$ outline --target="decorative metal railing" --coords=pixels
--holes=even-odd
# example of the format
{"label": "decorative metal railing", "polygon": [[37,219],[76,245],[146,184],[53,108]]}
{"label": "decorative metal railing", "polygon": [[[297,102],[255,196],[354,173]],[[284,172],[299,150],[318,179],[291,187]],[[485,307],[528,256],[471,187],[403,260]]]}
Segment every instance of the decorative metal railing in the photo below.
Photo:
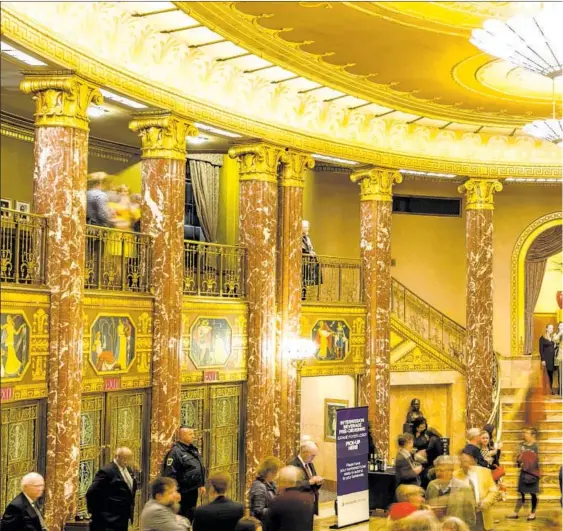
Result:
{"label": "decorative metal railing", "polygon": [[466,350],[465,346],[466,334],[466,329],[454,321],[416,295],[397,280],[393,279],[392,284],[392,313],[412,330],[428,342],[434,348],[451,356],[464,364],[466,360]]}
{"label": "decorative metal railing", "polygon": [[221,297],[232,298],[245,298],[246,268],[246,250],[242,247],[186,240],[184,244],[184,274],[183,291],[185,295]]}
{"label": "decorative metal railing", "polygon": [[133,292],[149,292],[151,285],[152,253],[152,238],[145,234],[87,225],[86,230],[86,256],[84,274],[85,289],[92,289]]}
{"label": "decorative metal railing", "polygon": [[362,304],[362,273],[360,260],[335,257],[303,254],[302,259],[302,300],[309,302],[318,302],[338,304]]}
{"label": "decorative metal railing", "polygon": [[32,285],[45,285],[46,241],[47,221],[44,216],[3,208],[1,208],[0,254],[0,281]]}

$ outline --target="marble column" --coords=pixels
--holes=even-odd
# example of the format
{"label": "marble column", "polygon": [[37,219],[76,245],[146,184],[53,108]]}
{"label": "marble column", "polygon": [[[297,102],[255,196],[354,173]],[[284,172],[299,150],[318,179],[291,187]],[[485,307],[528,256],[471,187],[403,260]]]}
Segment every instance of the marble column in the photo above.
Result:
{"label": "marble column", "polygon": [[390,323],[391,301],[391,231],[392,209],[392,184],[402,182],[402,175],[395,170],[380,168],[358,170],[351,175],[351,180],[360,185],[360,241],[363,271],[363,291],[366,308],[366,348],[365,352],[366,372],[359,380],[359,394],[361,403],[369,407],[368,415],[374,441],[378,454],[389,458],[390,392]]}
{"label": "marble column", "polygon": [[493,405],[493,386],[492,377],[494,365],[493,332],[493,215],[494,205],[493,194],[502,190],[502,184],[496,179],[470,179],[457,189],[466,195],[466,265],[467,269],[466,292],[466,326],[467,330],[466,343],[467,427],[481,427],[488,421]]}
{"label": "marble column", "polygon": [[277,287],[278,343],[276,362],[276,425],[280,435],[276,442],[275,454],[279,456],[282,462],[286,463],[294,457],[296,450],[297,425],[296,372],[289,356],[289,348],[291,341],[300,338],[301,290],[302,260],[301,244],[303,204],[304,172],[314,167],[314,160],[307,154],[292,150],[287,150],[283,159],[278,191],[279,207]]}
{"label": "marble column", "polygon": [[239,242],[247,250],[247,297],[249,306],[247,380],[248,387],[246,437],[246,486],[254,479],[260,460],[273,454],[276,431],[274,417],[276,342],[276,258],[278,203],[278,192],[277,173],[279,161],[286,151],[282,148],[264,143],[236,146],[229,150],[229,156],[238,160],[240,188],[240,219]]}
{"label": "marble column", "polygon": [[47,284],[50,291],[50,332],[48,370],[48,402],[47,415],[45,517],[50,530],[59,530],[75,515],[78,485],[81,380],[82,356],[83,275],[85,258],[85,218],[88,145],[88,124],[87,109],[90,103],[101,103],[102,97],[97,88],[71,71],[43,72],[26,72],[20,87],[24,93],[33,95],[36,104],[35,125],[33,208],[35,212],[46,216],[48,224],[46,255]]}
{"label": "marble column", "polygon": [[153,320],[152,389],[150,449],[150,479],[159,474],[165,453],[169,448],[179,424],[180,412],[180,370],[182,309],[184,216],[186,157],[186,136],[197,135],[197,128],[169,112],[148,112],[138,114],[128,127],[141,136],[142,160],[141,164],[142,182],[142,201],[141,224],[142,231],[153,238],[152,279],[154,301]]}

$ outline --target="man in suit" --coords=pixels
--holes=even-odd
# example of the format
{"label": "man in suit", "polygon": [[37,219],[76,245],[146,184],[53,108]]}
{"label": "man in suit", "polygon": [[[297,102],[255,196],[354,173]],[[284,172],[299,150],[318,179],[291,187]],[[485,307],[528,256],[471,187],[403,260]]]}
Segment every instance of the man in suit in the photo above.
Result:
{"label": "man in suit", "polygon": [[189,521],[184,517],[177,514],[180,508],[180,495],[177,490],[177,483],[174,479],[166,477],[157,477],[151,484],[150,488],[151,492],[151,498],[144,507],[140,519],[140,525],[141,531],[188,531],[190,527]]}
{"label": "man in suit", "polygon": [[165,456],[162,468],[162,476],[173,478],[177,481],[179,491],[181,496],[180,509],[180,514],[192,521],[194,512],[199,496],[205,495],[205,471],[198,448],[193,444],[195,436],[195,430],[186,426],[181,426],[178,433],[178,440],[171,449]]}
{"label": "man in suit", "polygon": [[234,531],[237,523],[243,516],[244,512],[244,508],[242,504],[231,500],[225,496],[231,482],[231,478],[229,472],[219,472],[214,474],[209,478],[210,488],[210,496],[215,499],[207,505],[197,507],[194,512],[193,531]]}
{"label": "man in suit", "polygon": [[477,465],[482,467],[489,468],[489,463],[485,459],[481,452],[479,445],[481,436],[481,431],[477,428],[473,428],[468,430],[467,435],[467,440],[468,442],[463,451],[465,453],[470,455],[474,458]]}
{"label": "man in suit", "polygon": [[404,433],[397,438],[399,449],[395,462],[396,476],[397,486],[403,484],[420,486],[421,482],[420,475],[423,470],[423,465],[415,463],[412,455],[412,451],[414,446],[414,436],[410,433]]}
{"label": "man in suit", "polygon": [[29,473],[22,478],[21,487],[22,492],[11,501],[7,506],[1,520],[1,527],[3,531],[46,531],[46,526],[41,512],[37,505],[37,501],[43,494],[45,485],[43,477],[37,473]]}
{"label": "man in suit", "polygon": [[271,502],[266,519],[266,525],[265,529],[269,531],[312,531],[313,527],[314,513],[314,506],[312,497],[301,489],[299,487],[299,482],[302,475],[301,469],[293,466],[287,466],[280,470],[278,481],[279,495]]}
{"label": "man in suit", "polygon": [[299,455],[289,463],[289,466],[293,466],[302,471],[305,479],[298,483],[299,488],[303,491],[311,494],[313,498],[314,508],[314,514],[318,516],[319,491],[323,482],[323,478],[317,474],[313,461],[318,454],[318,447],[313,441],[304,441],[301,446]]}
{"label": "man in suit", "polygon": [[[492,512],[492,507],[498,499],[498,489],[493,479],[490,469],[483,467],[477,465],[473,456],[464,450],[461,455],[460,462],[460,468],[454,474],[454,479],[460,482],[461,486],[470,488],[471,496],[471,506],[475,513],[475,524],[472,528],[472,531],[487,531],[493,529],[494,525],[494,520]],[[452,487],[452,491],[455,496],[455,487]]]}
{"label": "man in suit", "polygon": [[133,522],[135,496],[137,489],[137,482],[132,469],[129,465],[133,456],[132,452],[129,448],[121,447],[116,450],[113,461],[99,470],[96,474],[86,494],[87,508],[91,516],[90,531],[127,531],[129,522]]}

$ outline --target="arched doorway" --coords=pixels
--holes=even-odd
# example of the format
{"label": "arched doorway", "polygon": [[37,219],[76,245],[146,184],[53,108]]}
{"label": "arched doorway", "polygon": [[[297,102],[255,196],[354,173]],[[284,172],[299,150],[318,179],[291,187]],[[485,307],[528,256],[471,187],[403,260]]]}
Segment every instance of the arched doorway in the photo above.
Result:
{"label": "arched doorway", "polygon": [[528,253],[536,240],[549,230],[562,225],[562,212],[553,212],[537,219],[524,230],[516,242],[512,256],[511,265],[511,355],[516,356],[529,353],[526,344],[526,327],[529,326],[526,317],[526,264]]}

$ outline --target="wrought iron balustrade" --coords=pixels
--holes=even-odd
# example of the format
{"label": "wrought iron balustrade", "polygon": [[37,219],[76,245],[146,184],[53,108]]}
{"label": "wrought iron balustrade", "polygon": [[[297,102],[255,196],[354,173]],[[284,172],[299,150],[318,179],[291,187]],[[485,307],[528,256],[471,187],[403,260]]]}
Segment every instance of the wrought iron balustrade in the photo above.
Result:
{"label": "wrought iron balustrade", "polygon": [[360,260],[326,256],[302,254],[302,300],[312,302],[351,304],[362,304],[362,273]]}
{"label": "wrought iron balustrade", "polygon": [[149,292],[151,284],[152,254],[152,238],[144,234],[96,226],[86,225],[86,256],[84,274],[85,289],[91,289],[134,292]]}
{"label": "wrought iron balustrade", "polygon": [[205,296],[235,298],[245,298],[246,268],[246,251],[243,247],[185,240],[184,245],[184,274],[183,291],[185,295]]}
{"label": "wrought iron balustrade", "polygon": [[465,365],[466,359],[466,329],[426,302],[399,282],[393,278],[392,283],[392,313],[418,335],[427,340],[430,345],[443,352],[450,355]]}
{"label": "wrought iron balustrade", "polygon": [[45,285],[46,238],[47,222],[45,217],[40,215],[3,208],[1,208],[0,254],[0,281],[32,285]]}

